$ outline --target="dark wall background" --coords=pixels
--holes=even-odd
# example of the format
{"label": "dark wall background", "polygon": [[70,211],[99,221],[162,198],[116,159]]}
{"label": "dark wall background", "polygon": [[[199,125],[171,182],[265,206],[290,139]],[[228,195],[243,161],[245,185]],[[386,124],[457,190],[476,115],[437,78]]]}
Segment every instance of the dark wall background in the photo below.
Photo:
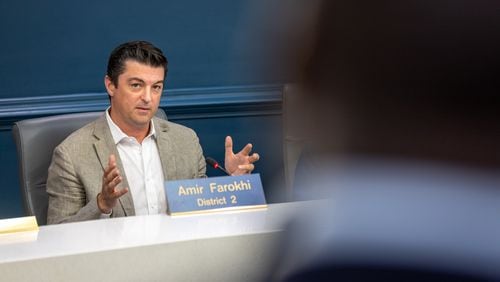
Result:
{"label": "dark wall background", "polygon": [[262,83],[275,83],[278,76],[267,72],[265,76],[254,70],[257,59],[263,52],[253,52],[265,49],[266,42],[261,40],[248,40],[260,21],[257,15],[251,13],[255,4],[250,0],[203,1],[199,0],[159,1],[66,1],[62,0],[44,1],[6,0],[0,2],[0,32],[1,36],[0,75],[2,82],[0,98],[103,91],[102,83],[108,56],[112,49],[122,42],[139,39],[151,41],[163,49],[170,61],[170,72],[168,78],[168,88],[234,85]]}
{"label": "dark wall background", "polygon": [[[265,5],[265,1],[240,0],[214,1],[193,0],[175,1],[31,1],[8,0],[0,2],[0,177],[0,218],[24,215],[18,181],[17,162],[11,130],[12,122],[26,118],[81,111],[103,110],[107,105],[107,98],[102,84],[109,52],[123,41],[140,39],[151,41],[164,50],[169,60],[169,70],[166,87],[167,91],[161,105],[172,120],[186,125],[197,131],[206,154],[223,160],[224,135],[233,135],[237,149],[250,141],[262,157],[255,172],[261,173],[269,203],[285,199],[281,190],[283,185],[281,131],[281,86],[287,75],[266,67],[269,58],[265,51],[268,43],[256,39],[263,28],[254,12],[256,4]],[[218,172],[208,171],[213,176]]]}

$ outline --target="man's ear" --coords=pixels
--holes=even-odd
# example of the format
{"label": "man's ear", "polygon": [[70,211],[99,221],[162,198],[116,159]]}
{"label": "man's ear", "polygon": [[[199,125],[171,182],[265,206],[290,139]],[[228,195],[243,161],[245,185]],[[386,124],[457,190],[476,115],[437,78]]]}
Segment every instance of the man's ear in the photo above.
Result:
{"label": "man's ear", "polygon": [[114,96],[114,93],[116,89],[116,87],[112,80],[111,79],[108,75],[106,75],[104,81],[105,86],[109,96]]}

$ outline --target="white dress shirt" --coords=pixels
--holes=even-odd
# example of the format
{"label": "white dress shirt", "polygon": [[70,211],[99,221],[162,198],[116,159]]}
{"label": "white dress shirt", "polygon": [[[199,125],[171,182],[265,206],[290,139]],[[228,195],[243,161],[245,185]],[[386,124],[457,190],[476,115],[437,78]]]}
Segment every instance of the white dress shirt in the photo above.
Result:
{"label": "white dress shirt", "polygon": [[109,114],[109,107],[106,111],[106,118],[113,138],[125,171],[120,173],[125,173],[129,185],[128,189],[132,196],[136,215],[144,215],[151,214],[166,213],[166,199],[164,191],[164,177],[162,167],[156,142],[156,134],[153,121],[151,119],[150,131],[141,144],[133,137],[127,136],[112,120]]}

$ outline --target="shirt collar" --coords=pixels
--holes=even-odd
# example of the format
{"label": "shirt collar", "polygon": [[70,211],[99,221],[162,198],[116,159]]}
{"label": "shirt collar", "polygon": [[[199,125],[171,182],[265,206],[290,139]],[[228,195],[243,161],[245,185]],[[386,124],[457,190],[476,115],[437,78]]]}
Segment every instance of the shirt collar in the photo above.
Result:
{"label": "shirt collar", "polygon": [[[106,119],[112,135],[115,144],[116,144],[120,143],[123,139],[127,138],[131,138],[130,137],[122,131],[114,122],[111,118],[109,112],[109,111],[111,107],[108,107],[105,112]],[[157,138],[153,119],[151,119],[150,124],[150,130],[148,134],[145,139],[151,137]]]}

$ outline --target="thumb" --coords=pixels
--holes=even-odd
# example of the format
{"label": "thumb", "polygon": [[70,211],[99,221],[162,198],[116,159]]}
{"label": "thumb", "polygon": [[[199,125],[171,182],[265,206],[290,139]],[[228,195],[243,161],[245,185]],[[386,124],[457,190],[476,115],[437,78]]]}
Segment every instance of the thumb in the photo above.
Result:
{"label": "thumb", "polygon": [[226,155],[229,155],[233,153],[233,142],[231,136],[227,136],[225,140],[225,151]]}
{"label": "thumb", "polygon": [[108,166],[114,165],[116,161],[116,159],[114,154],[110,154],[112,155],[109,155],[108,162]]}

